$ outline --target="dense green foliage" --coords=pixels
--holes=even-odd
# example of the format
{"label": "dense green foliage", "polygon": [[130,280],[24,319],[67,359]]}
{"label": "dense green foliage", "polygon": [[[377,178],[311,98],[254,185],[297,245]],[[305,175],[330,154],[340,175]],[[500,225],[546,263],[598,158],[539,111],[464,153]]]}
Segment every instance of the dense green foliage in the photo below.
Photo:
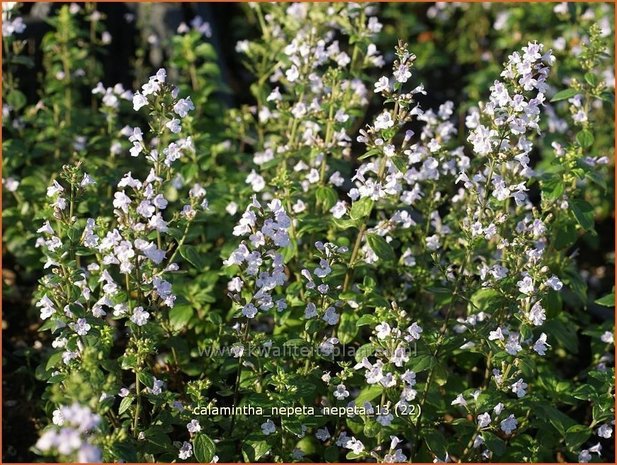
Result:
{"label": "dense green foliage", "polygon": [[[498,462],[613,461],[614,397],[614,223],[614,142],[613,9],[607,4],[431,4],[271,3],[242,5],[238,10],[234,61],[243,63],[245,81],[226,82],[210,25],[198,19],[180,27],[166,44],[166,67],[143,74],[151,41],[137,45],[133,83],[110,83],[101,62],[110,41],[105,18],[94,4],[59,6],[49,20],[49,30],[31,53],[17,6],[3,6],[3,324],[8,347],[3,360],[4,377],[12,383],[4,397],[26,404],[37,436],[24,446],[39,459],[88,462],[254,461]],[[22,82],[36,69],[36,96],[29,95]],[[239,86],[246,105],[227,98]],[[17,431],[5,422],[5,444]]]}

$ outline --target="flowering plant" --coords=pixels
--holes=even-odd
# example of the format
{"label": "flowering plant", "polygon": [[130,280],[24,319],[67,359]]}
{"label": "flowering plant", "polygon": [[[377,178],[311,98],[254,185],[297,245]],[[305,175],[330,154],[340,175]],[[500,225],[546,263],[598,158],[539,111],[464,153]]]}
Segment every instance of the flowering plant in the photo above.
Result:
{"label": "flowering plant", "polygon": [[[41,352],[36,378],[45,383],[41,409],[46,415],[33,451],[59,461],[198,462],[234,461],[531,462],[612,460],[614,419],[614,327],[604,308],[614,306],[614,293],[589,296],[576,249],[597,241],[596,224],[613,188],[607,165],[613,165],[611,128],[599,127],[603,111],[612,104],[613,84],[606,79],[607,39],[600,26],[591,26],[576,60],[567,61],[567,84],[554,77],[563,71],[554,50],[534,40],[514,45],[493,79],[463,104],[443,100],[432,108],[429,83],[417,78],[431,62],[414,54],[414,46],[399,40],[392,53],[378,51],[384,27],[375,5],[300,3],[248,5],[245,12],[262,37],[238,42],[236,50],[255,79],[250,88],[251,104],[223,111],[215,49],[205,41],[213,32],[200,21],[182,25],[173,39],[170,72],[162,67],[134,90],[98,83],[97,64],[70,41],[81,36],[74,6],[60,8],[57,31],[45,40],[66,55],[48,57],[46,69],[66,68],[33,111],[9,103],[8,114],[24,111],[5,143],[5,187],[17,202],[4,210],[13,254],[26,246],[16,232],[33,221],[44,272],[32,301],[40,316]],[[35,141],[39,150],[52,152],[44,201],[20,198],[23,187],[37,183],[16,180],[23,168],[18,135],[49,123],[48,106],[61,124]],[[91,86],[91,107],[76,105],[75,82]],[[95,46],[99,46],[100,12],[87,11]],[[69,79],[70,65],[93,70],[84,81]],[[11,40],[22,24],[11,18]],[[8,92],[20,92],[13,80]],[[71,157],[62,149],[72,143]]]}

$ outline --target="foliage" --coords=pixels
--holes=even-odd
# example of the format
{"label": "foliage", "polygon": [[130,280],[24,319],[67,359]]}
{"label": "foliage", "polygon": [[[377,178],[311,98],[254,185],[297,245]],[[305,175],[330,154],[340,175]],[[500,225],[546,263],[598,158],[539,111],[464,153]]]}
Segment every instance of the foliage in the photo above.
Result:
{"label": "foliage", "polygon": [[[41,45],[43,70],[37,102],[29,102],[19,83],[29,65],[16,6],[4,10],[3,228],[5,257],[12,268],[39,282],[28,306],[41,334],[30,375],[45,388],[38,402],[40,437],[31,450],[48,460],[151,462],[273,461],[494,462],[607,461],[614,460],[614,324],[610,317],[615,294],[593,274],[606,269],[613,253],[597,252],[594,264],[576,251],[602,250],[604,221],[613,214],[613,100],[610,8],[604,5],[377,5],[344,3],[244,4],[245,23],[257,26],[235,48],[251,78],[251,103],[227,109],[224,98],[232,91],[223,78],[209,28],[201,20],[180,28],[170,42],[169,67],[158,70],[136,91],[106,81],[98,59],[105,51],[104,17],[93,6],[60,6]],[[435,76],[467,68],[461,83]],[[19,288],[9,286],[4,295],[17,295]],[[537,32],[536,22],[550,25]]]}

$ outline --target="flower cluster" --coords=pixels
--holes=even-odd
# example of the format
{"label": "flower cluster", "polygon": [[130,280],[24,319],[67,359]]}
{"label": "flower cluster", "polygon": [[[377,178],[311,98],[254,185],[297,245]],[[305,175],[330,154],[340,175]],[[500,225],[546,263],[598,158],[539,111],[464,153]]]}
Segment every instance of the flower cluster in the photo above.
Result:
{"label": "flower cluster", "polygon": [[280,200],[274,199],[267,204],[267,210],[263,208],[261,203],[254,196],[252,201],[247,207],[240,220],[233,231],[234,236],[248,236],[248,241],[243,240],[224,263],[229,266],[238,264],[246,275],[244,280],[239,276],[232,279],[228,284],[228,290],[233,293],[232,298],[237,301],[241,300],[240,294],[245,287],[246,280],[251,279],[251,296],[242,303],[241,315],[250,319],[255,318],[259,311],[267,311],[275,307],[279,312],[286,308],[285,298],[273,299],[272,292],[277,288],[284,285],[287,280],[281,249],[288,246],[290,242],[288,231],[291,225],[291,220],[285,211]]}
{"label": "flower cluster", "polygon": [[69,406],[62,406],[53,412],[53,425],[46,430],[37,441],[35,447],[43,453],[57,452],[63,459],[83,463],[96,463],[102,460],[101,450],[91,442],[101,420],[100,416],[92,412],[89,408],[76,403]]}
{"label": "flower cluster", "polygon": [[[472,462],[610,460],[614,423],[614,325],[606,308],[614,305],[614,294],[605,295],[612,276],[609,252],[590,254],[605,247],[604,226],[613,208],[610,192],[613,129],[605,115],[615,87],[607,68],[606,7],[585,5],[450,5],[344,4],[310,3],[253,3],[233,14],[248,16],[238,32],[261,36],[235,46],[250,75],[220,68],[218,29],[200,17],[180,24],[168,43],[166,69],[145,62],[163,41],[140,21],[135,90],[108,81],[98,60],[109,40],[104,14],[90,4],[55,7],[42,47],[43,77],[37,103],[30,103],[26,87],[15,79],[27,52],[17,35],[24,30],[14,8],[5,8],[4,116],[3,171],[7,303],[19,305],[27,279],[45,271],[31,300],[45,337],[29,346],[30,333],[6,341],[29,342],[6,360],[11,376],[22,376],[24,359],[46,385],[41,404],[50,417],[32,451],[48,458],[69,461],[165,462],[270,461]],[[236,108],[222,97],[246,84],[245,105]],[[481,13],[494,28],[469,28]],[[23,323],[8,312],[5,324],[9,331]],[[458,70],[465,70],[455,87],[448,79]],[[552,25],[544,31],[530,25],[546,20]],[[407,30],[410,46],[394,38]],[[587,31],[571,20],[580,17]]]}

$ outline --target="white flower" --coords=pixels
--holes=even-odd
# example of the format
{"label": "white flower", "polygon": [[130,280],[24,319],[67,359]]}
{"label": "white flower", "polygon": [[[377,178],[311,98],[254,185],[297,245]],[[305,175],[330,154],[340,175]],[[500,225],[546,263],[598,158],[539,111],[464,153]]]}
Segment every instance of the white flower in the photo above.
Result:
{"label": "white flower", "polygon": [[389,89],[389,81],[387,77],[383,76],[375,83],[374,87],[374,91],[377,93],[381,93]]}
{"label": "white flower", "polygon": [[495,340],[499,340],[503,341],[504,340],[504,336],[501,327],[499,327],[495,330],[490,332],[489,335],[488,339],[492,341]]}
{"label": "white flower", "polygon": [[376,329],[376,334],[379,339],[384,339],[388,336],[389,336],[391,332],[391,328],[389,324],[385,322],[382,323],[376,326],[375,331]]}
{"label": "white flower", "polygon": [[172,133],[176,134],[180,132],[181,131],[181,127],[180,120],[175,118],[166,123],[165,125]]}
{"label": "white flower", "polygon": [[242,309],[242,313],[245,317],[250,318],[254,318],[256,315],[258,310],[257,309],[252,303],[247,303]]}
{"label": "white flower", "polygon": [[608,344],[612,344],[614,341],[614,335],[613,333],[609,331],[606,331],[601,335],[600,340],[603,342]]}
{"label": "white flower", "polygon": [[81,187],[85,187],[96,184],[96,182],[91,176],[86,173],[84,173],[84,175],[81,181],[80,180],[80,185]]}
{"label": "white flower", "polygon": [[269,435],[276,431],[276,427],[274,423],[270,420],[267,420],[266,422],[261,425],[261,429],[264,435]]}
{"label": "white flower", "polygon": [[338,201],[329,211],[332,213],[333,217],[339,219],[343,217],[345,215],[346,211],[346,202],[344,201]]}
{"label": "white flower", "polygon": [[244,347],[242,344],[238,343],[232,346],[230,350],[231,354],[236,358],[241,358],[244,353]]}
{"label": "white flower", "polygon": [[153,378],[153,387],[151,388],[147,388],[148,392],[154,395],[158,395],[162,393],[163,391],[164,382],[161,380],[156,379],[158,378]]}
{"label": "white flower", "polygon": [[238,205],[237,203],[232,201],[233,202],[229,202],[225,208],[226,212],[230,215],[232,215],[232,216],[236,214],[238,210]]}
{"label": "white flower", "polygon": [[251,170],[251,173],[247,177],[245,181],[247,184],[251,184],[251,186],[254,192],[259,192],[264,189],[265,185],[265,181],[263,177],[256,173],[255,170]]}
{"label": "white flower", "polygon": [[317,311],[316,307],[314,303],[308,303],[305,310],[304,315],[305,318],[308,319],[312,318],[316,316],[317,316]]}
{"label": "white flower", "polygon": [[393,121],[390,113],[386,110],[376,117],[374,125],[376,130],[381,130],[390,128],[394,125],[394,121]]}
{"label": "white flower", "polygon": [[337,324],[339,320],[339,314],[337,313],[336,312],[334,307],[328,307],[322,318],[328,324],[333,326]]}
{"label": "white flower", "polygon": [[191,443],[184,441],[182,445],[179,450],[179,454],[178,457],[183,460],[185,460],[189,458],[193,455],[193,452]]}
{"label": "white flower", "polygon": [[20,183],[19,181],[12,177],[8,177],[4,182],[4,186],[9,192],[13,192],[17,191],[18,187],[19,187]]}
{"label": "white flower", "polygon": [[189,433],[193,434],[201,431],[201,427],[197,419],[192,419],[186,426]]}
{"label": "white flower", "polygon": [[163,195],[164,194],[158,194],[152,201],[155,207],[161,210],[165,209],[167,207],[168,203],[168,202]]}
{"label": "white flower", "polygon": [[114,194],[113,207],[121,210],[125,213],[128,213],[128,207],[131,203],[130,199],[124,192],[120,191]]}
{"label": "white flower", "polygon": [[87,335],[88,331],[91,329],[91,325],[87,323],[87,321],[83,318],[79,318],[76,323],[72,324],[73,329],[78,335],[83,336]]}
{"label": "white flower", "polygon": [[52,185],[47,188],[47,195],[48,197],[52,197],[59,193],[64,192],[64,188],[56,181],[54,180],[52,184]]}
{"label": "white flower", "polygon": [[345,385],[343,384],[339,384],[333,394],[336,399],[338,400],[342,400],[348,397],[349,396],[349,392],[347,390]]}
{"label": "white flower", "polygon": [[517,285],[521,293],[528,295],[532,294],[534,292],[534,288],[533,281],[530,276],[525,276],[522,280],[517,282]]}
{"label": "white flower", "polygon": [[361,454],[364,449],[364,446],[362,442],[352,437],[353,438],[349,439],[344,446],[346,448],[357,454]]}
{"label": "white flower", "polygon": [[61,410],[57,409],[53,411],[53,416],[52,421],[55,425],[62,426],[64,423],[64,417]]}
{"label": "white flower", "polygon": [[298,79],[299,75],[299,71],[296,65],[292,65],[290,69],[287,70],[285,74],[288,81],[290,82],[294,82]]}
{"label": "white flower", "polygon": [[595,453],[599,456],[601,455],[602,445],[598,442],[597,444],[589,448],[589,450],[591,453]]}
{"label": "white flower", "polygon": [[142,200],[136,209],[136,212],[145,218],[150,218],[155,213],[156,209],[151,203],[149,200]]}
{"label": "white flower", "polygon": [[329,178],[329,182],[335,186],[339,187],[344,183],[344,179],[341,175],[339,171],[335,171]]}
{"label": "white flower", "polygon": [[130,318],[131,322],[132,322],[138,326],[144,326],[147,322],[149,318],[150,314],[146,311],[140,305],[133,310],[133,314]]}
{"label": "white flower", "polygon": [[393,74],[396,80],[401,83],[405,83],[411,77],[411,73],[408,66],[406,65],[400,65],[397,70],[395,70]]}
{"label": "white flower", "polygon": [[243,286],[243,282],[241,278],[239,277],[234,277],[228,282],[227,289],[232,292],[240,292]]}
{"label": "white flower", "polygon": [[558,291],[562,289],[563,285],[561,281],[555,276],[554,275],[546,281],[546,285],[550,286],[553,290]]}
{"label": "white flower", "polygon": [[282,100],[282,96],[280,92],[279,87],[275,87],[268,96],[266,100],[267,102],[274,101],[278,101]]}
{"label": "white flower", "polygon": [[522,348],[520,344],[520,337],[518,333],[514,333],[509,335],[508,340],[505,346],[505,350],[511,355],[515,355],[522,350]]}
{"label": "white flower", "polygon": [[545,321],[546,317],[545,311],[538,301],[532,307],[530,311],[528,316],[530,320],[535,326],[539,326]]}
{"label": "white flower", "polygon": [[591,459],[592,458],[591,454],[588,449],[583,449],[579,454],[578,459],[579,463],[588,463]]}
{"label": "white flower", "polygon": [[386,414],[388,415],[378,415],[376,419],[377,422],[383,426],[390,426],[394,418],[395,417],[391,414]]}
{"label": "white flower", "polygon": [[146,97],[139,92],[136,92],[133,96],[132,103],[133,101],[133,107],[134,111],[138,111],[143,107],[147,105],[148,105],[148,101]]}
{"label": "white flower", "polygon": [[316,434],[315,432],[315,437],[321,441],[325,441],[331,437],[331,436],[326,426],[317,430]]}
{"label": "white flower", "polygon": [[509,417],[504,420],[500,423],[501,430],[507,434],[511,434],[516,428],[518,424],[518,423],[514,415],[510,415]]}
{"label": "white flower", "polygon": [[540,355],[543,356],[545,355],[546,349],[549,345],[546,343],[547,337],[546,333],[541,333],[540,337],[537,340],[534,344],[533,349],[536,352]]}
{"label": "white flower", "polygon": [[415,322],[407,328],[407,333],[408,331],[409,336],[406,337],[406,340],[411,341],[419,340],[423,331],[423,329]]}
{"label": "white flower", "polygon": [[526,395],[526,391],[525,390],[528,386],[524,381],[522,378],[517,381],[511,385],[511,391],[515,393],[519,399]]}
{"label": "white flower", "polygon": [[433,251],[439,249],[440,245],[439,236],[437,235],[431,235],[426,238],[426,246],[428,250]]}
{"label": "white flower", "polygon": [[37,233],[54,234],[54,232],[51,226],[49,221],[46,221],[37,231]]}
{"label": "white flower", "polygon": [[462,394],[459,394],[451,403],[451,405],[460,405],[464,407],[467,405],[467,401],[464,398]]}
{"label": "white flower", "polygon": [[601,437],[606,439],[611,438],[613,431],[612,426],[608,424],[604,424],[599,427],[597,431],[597,435]]}
{"label": "white flower", "polygon": [[188,112],[195,109],[193,102],[191,100],[190,96],[185,99],[179,99],[173,107],[173,111],[177,114],[182,118],[187,117]]}
{"label": "white flower", "polygon": [[478,423],[479,428],[484,428],[488,426],[491,422],[491,418],[489,414],[490,413],[485,413],[478,415],[477,419]]}

